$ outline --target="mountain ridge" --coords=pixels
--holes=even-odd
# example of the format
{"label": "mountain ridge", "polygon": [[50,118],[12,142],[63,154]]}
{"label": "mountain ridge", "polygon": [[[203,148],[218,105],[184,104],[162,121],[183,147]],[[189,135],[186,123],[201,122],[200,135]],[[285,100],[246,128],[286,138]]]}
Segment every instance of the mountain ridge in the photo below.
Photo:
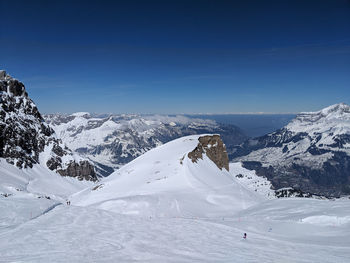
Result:
{"label": "mountain ridge", "polygon": [[256,170],[259,175],[265,176],[270,180],[276,189],[290,187],[314,194],[324,195],[330,197],[339,197],[350,193],[350,107],[343,103],[339,103],[316,112],[306,112],[298,114],[296,118],[280,130],[257,138],[249,139],[235,149],[233,156],[233,161],[241,161],[246,168]]}

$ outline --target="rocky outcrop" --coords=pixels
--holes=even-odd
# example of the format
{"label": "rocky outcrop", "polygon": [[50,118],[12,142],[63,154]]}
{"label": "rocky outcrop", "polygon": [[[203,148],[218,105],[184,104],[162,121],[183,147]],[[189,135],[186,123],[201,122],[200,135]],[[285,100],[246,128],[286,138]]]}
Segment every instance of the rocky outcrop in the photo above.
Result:
{"label": "rocky outcrop", "polygon": [[[0,158],[4,158],[9,163],[15,165],[19,168],[31,168],[42,161],[50,170],[59,171],[67,176],[79,177],[89,180],[96,180],[97,178],[92,165],[87,162],[80,163],[80,158],[74,157],[72,152],[62,144],[62,141],[57,138],[54,131],[45,121],[34,103],[28,96],[23,83],[11,77],[4,71],[0,71]],[[81,164],[82,168],[78,168]],[[64,156],[65,162],[62,159]]]}
{"label": "rocky outcrop", "polygon": [[197,146],[192,152],[188,153],[188,157],[195,163],[199,160],[197,159],[203,159],[204,154],[217,165],[217,166],[221,171],[224,167],[228,172],[229,170],[229,161],[228,156],[225,145],[221,139],[219,135],[209,135],[205,136],[201,136],[198,140],[199,142]]}
{"label": "rocky outcrop", "polygon": [[66,176],[75,177],[81,180],[96,181],[96,178],[94,169],[92,165],[87,161],[81,161],[79,164],[75,162],[71,162],[65,170],[60,169],[56,171],[62,176]]}

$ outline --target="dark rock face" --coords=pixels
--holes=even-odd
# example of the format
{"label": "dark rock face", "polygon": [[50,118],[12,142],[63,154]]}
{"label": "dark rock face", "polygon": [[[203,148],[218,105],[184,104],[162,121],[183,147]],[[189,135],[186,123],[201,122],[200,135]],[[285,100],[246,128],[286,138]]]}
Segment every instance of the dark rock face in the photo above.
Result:
{"label": "dark rock face", "polygon": [[[29,98],[24,86],[21,82],[7,75],[5,71],[0,71],[0,158],[4,158],[9,163],[15,165],[19,168],[32,168],[34,164],[40,163],[39,157],[46,147],[52,147],[51,157],[46,162],[47,167],[52,170],[62,169],[66,166],[62,162],[61,157],[73,154],[70,151],[64,150],[62,142],[54,136],[54,130],[48,125],[45,122],[33,101]],[[90,177],[86,175],[85,177],[96,180],[97,179],[92,167],[90,164]],[[88,163],[84,163],[81,169],[85,171],[87,170]],[[68,172],[65,176],[76,176],[76,173],[72,174]]]}
{"label": "dark rock face", "polygon": [[60,169],[56,171],[61,175],[64,176],[76,177],[80,180],[83,180],[96,181],[96,178],[93,166],[87,161],[82,161],[78,163],[74,162],[71,162],[65,170]]}
{"label": "dark rock face", "polygon": [[29,99],[24,89],[24,85],[20,82],[7,75],[0,80],[1,91],[0,98],[0,157],[5,159],[10,163],[15,165],[20,168],[32,167],[34,164],[39,162],[39,153],[43,151],[47,142],[48,142],[47,137],[51,136],[54,132],[48,125],[46,125],[37,108],[30,98]]}
{"label": "dark rock face", "polygon": [[326,197],[316,195],[308,193],[305,193],[300,190],[295,189],[291,188],[282,188],[275,191],[275,196],[278,198],[295,197],[312,198],[322,199],[326,199]]}
{"label": "dark rock face", "polygon": [[221,171],[224,167],[228,172],[229,170],[229,162],[228,155],[226,149],[226,148],[219,135],[214,135],[210,136],[205,136],[199,137],[199,141],[198,145],[192,152],[188,153],[188,157],[193,161],[191,162],[197,162],[199,158],[200,159],[203,159],[203,154],[206,154],[210,160],[212,160],[217,166]]}

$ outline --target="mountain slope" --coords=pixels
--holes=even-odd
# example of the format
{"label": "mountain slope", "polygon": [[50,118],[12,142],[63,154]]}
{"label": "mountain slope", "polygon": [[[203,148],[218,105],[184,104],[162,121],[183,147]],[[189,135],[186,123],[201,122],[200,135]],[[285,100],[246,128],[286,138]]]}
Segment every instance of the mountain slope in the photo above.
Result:
{"label": "mountain slope", "polygon": [[66,202],[67,197],[93,184],[91,181],[82,180],[81,181],[71,177],[63,177],[57,173],[40,164],[33,164],[33,168],[21,169],[8,163],[4,159],[0,159],[0,230],[3,228],[12,228],[29,221],[44,214],[51,209]]}
{"label": "mountain slope", "polygon": [[21,82],[7,75],[5,71],[0,71],[0,158],[4,159],[9,163],[23,169],[27,168],[31,168],[36,164],[40,164],[46,167],[50,170],[55,171],[63,176],[67,176],[76,177],[80,179],[93,180],[97,179],[94,169],[90,163],[75,154],[62,143],[57,137],[53,129],[48,125],[45,122],[33,101],[29,98],[24,86]]}
{"label": "mountain slope", "polygon": [[[151,150],[124,166],[102,181],[100,185],[86,190],[72,197],[73,205],[90,206],[124,214],[136,214],[144,216],[205,216],[209,217],[227,214],[227,210],[232,213],[257,203],[261,197],[257,194],[247,190],[237,183],[228,171],[228,160],[226,151],[219,136],[204,136],[194,135],[177,139]],[[202,156],[198,155],[198,149],[202,150]],[[226,154],[226,158],[219,158]],[[224,167],[219,165],[225,163]]]}
{"label": "mountain slope", "polygon": [[301,113],[285,127],[273,133],[253,139],[249,139],[237,148],[234,154],[234,160],[243,162],[244,167],[256,170],[259,175],[266,176],[272,183],[275,188],[291,187],[306,192],[333,197],[338,197],[346,194],[350,194],[350,107],[345,104],[336,104],[316,112]]}
{"label": "mountain slope", "polygon": [[[230,164],[228,173],[224,156],[225,150],[218,137],[205,135],[181,138],[153,149],[136,159],[100,182],[70,197],[73,205],[64,205],[59,202],[36,196],[27,199],[12,196],[0,198],[0,248],[1,260],[6,262],[216,262],[348,262],[350,257],[350,218],[348,214],[350,203],[348,199],[338,199],[333,201],[298,198],[269,199],[253,190],[260,187],[263,181],[255,184],[254,172],[242,168],[238,162]],[[235,176],[240,174],[248,176],[239,179]],[[52,172],[60,180],[66,179]],[[243,233],[247,233],[247,239],[242,239]],[[20,170],[6,163],[12,169]]]}
{"label": "mountain slope", "polygon": [[106,176],[110,174],[116,169],[132,160],[151,149],[175,139],[188,135],[209,133],[214,134],[220,134],[228,148],[229,153],[232,146],[242,142],[247,138],[237,126],[219,124],[211,120],[196,119],[183,116],[143,115],[94,115],[84,112],[69,115],[53,114],[44,116],[46,120],[66,145],[75,152],[93,162],[98,169],[97,171],[99,175]]}

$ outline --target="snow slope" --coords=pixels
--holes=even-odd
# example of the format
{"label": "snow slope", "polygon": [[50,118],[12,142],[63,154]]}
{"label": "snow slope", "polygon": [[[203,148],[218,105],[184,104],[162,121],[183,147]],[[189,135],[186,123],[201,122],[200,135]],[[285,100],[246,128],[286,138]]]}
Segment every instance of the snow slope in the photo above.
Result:
{"label": "snow slope", "polygon": [[4,159],[0,159],[0,228],[12,227],[41,215],[46,211],[65,202],[66,198],[72,194],[85,188],[92,184],[92,182],[86,181],[80,181],[74,178],[61,176],[55,172],[40,164],[35,164],[33,168],[21,169],[7,163]]}
{"label": "snow slope", "polygon": [[172,216],[199,217],[216,217],[237,211],[257,203],[262,197],[255,193],[244,188],[232,178],[231,174],[224,169],[220,170],[206,155],[195,164],[186,155],[197,147],[199,135],[195,135],[180,138],[151,150],[123,167],[100,182],[100,184],[75,195],[71,199],[73,204],[81,206],[91,206],[124,214],[132,214],[146,216],[158,216],[167,217]]}
{"label": "snow slope", "polygon": [[[349,200],[326,201],[307,199],[287,199],[283,198],[265,201],[234,214],[227,210],[230,216],[219,218],[148,217],[124,215],[90,206],[85,207],[73,206],[58,206],[44,215],[24,223],[14,228],[0,229],[0,262],[268,262],[280,262],[309,263],[314,262],[345,263],[350,261],[350,225],[347,216],[350,206]],[[311,219],[320,217],[328,218],[329,224],[323,224]],[[244,232],[248,234],[247,240],[241,239]],[[340,223],[333,224],[334,218]]]}
{"label": "snow slope", "polygon": [[[1,191],[16,194],[8,197],[0,196],[0,262],[266,262],[288,262],[309,263],[313,262],[346,263],[350,261],[350,200],[345,198],[332,201],[300,198],[270,198],[266,180],[243,168],[240,163],[230,164],[230,172],[220,169],[204,155],[203,160],[192,163],[186,154],[197,146],[199,136],[189,136],[171,142],[154,149],[139,157],[104,180],[89,186],[82,191],[80,183],[72,178],[63,178],[52,172],[50,184],[33,174],[33,170],[20,170],[5,163],[8,167],[1,164],[0,179]],[[72,206],[61,205],[60,198],[64,201],[67,194],[81,190],[71,196]],[[38,192],[48,194],[52,191],[56,194],[49,194],[53,199],[39,198]],[[242,238],[243,233],[247,233],[247,240]],[[17,191],[15,187],[21,187],[22,191]],[[35,167],[39,173],[41,167]],[[45,187],[56,187],[54,190]]]}

